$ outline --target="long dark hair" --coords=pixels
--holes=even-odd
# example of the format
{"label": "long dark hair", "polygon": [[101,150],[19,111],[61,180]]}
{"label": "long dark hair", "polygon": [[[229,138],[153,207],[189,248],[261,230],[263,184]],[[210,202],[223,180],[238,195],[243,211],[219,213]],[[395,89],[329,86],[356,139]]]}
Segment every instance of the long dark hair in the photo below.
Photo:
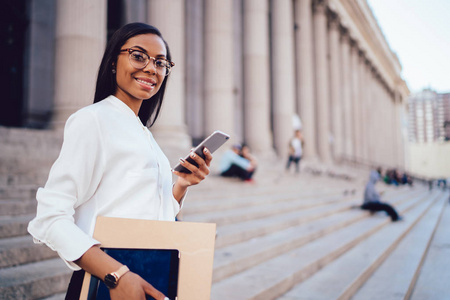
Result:
{"label": "long dark hair", "polygon": [[[106,47],[99,69],[96,85],[96,89],[94,99],[94,103],[98,102],[115,93],[117,88],[116,76],[112,73],[113,65],[117,64],[118,55],[119,55],[121,47],[132,37],[143,34],[154,34],[160,37],[163,41],[165,45],[167,53],[167,59],[171,62],[171,56],[168,45],[157,28],[153,26],[143,23],[136,22],[127,24],[122,27],[115,32],[109,41]],[[159,90],[151,99],[153,101],[147,100],[143,101],[138,115],[144,125],[145,124],[150,123],[150,127],[154,124],[159,114],[163,100],[168,76],[166,76],[163,81]],[[152,120],[148,121],[152,115],[153,116]]]}

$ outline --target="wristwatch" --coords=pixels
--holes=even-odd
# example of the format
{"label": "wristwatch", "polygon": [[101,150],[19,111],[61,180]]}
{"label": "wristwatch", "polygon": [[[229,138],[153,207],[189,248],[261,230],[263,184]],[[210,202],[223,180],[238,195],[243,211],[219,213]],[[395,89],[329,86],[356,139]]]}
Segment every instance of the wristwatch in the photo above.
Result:
{"label": "wristwatch", "polygon": [[107,287],[111,289],[116,287],[121,276],[122,276],[129,271],[129,268],[125,265],[124,265],[116,271],[111,273],[107,274],[104,279],[104,282]]}

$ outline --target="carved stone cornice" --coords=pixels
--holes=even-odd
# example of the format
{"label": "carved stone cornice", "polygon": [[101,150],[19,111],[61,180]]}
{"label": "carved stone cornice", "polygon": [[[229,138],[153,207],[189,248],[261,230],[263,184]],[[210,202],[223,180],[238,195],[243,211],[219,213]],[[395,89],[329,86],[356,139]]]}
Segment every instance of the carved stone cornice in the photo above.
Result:
{"label": "carved stone cornice", "polygon": [[325,14],[327,11],[328,0],[313,0],[312,4],[313,12],[319,14]]}
{"label": "carved stone cornice", "polygon": [[340,37],[340,41],[343,43],[349,43],[350,39],[350,35],[348,29],[344,27],[342,26],[343,25],[339,26]]}
{"label": "carved stone cornice", "polygon": [[366,59],[366,55],[365,51],[364,51],[360,49],[358,51],[358,56],[361,62],[362,62],[363,64]]}
{"label": "carved stone cornice", "polygon": [[352,51],[358,52],[359,50],[358,46],[358,42],[355,40],[351,38],[350,39],[350,46]]}
{"label": "carved stone cornice", "polygon": [[339,30],[340,28],[340,19],[338,15],[334,12],[328,9],[327,12],[328,28],[331,30]]}

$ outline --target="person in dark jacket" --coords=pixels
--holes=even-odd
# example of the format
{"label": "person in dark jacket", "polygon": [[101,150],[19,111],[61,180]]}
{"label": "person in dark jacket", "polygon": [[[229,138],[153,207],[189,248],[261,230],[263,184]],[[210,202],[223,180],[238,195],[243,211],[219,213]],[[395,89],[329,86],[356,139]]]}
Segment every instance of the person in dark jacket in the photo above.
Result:
{"label": "person in dark jacket", "polygon": [[371,211],[371,212],[384,211],[390,216],[392,221],[398,221],[404,219],[400,216],[399,216],[395,209],[390,205],[381,201],[380,194],[376,191],[375,186],[376,182],[381,178],[379,173],[376,171],[371,171],[370,175],[369,180],[365,188],[364,195],[364,201],[361,207],[363,209]]}

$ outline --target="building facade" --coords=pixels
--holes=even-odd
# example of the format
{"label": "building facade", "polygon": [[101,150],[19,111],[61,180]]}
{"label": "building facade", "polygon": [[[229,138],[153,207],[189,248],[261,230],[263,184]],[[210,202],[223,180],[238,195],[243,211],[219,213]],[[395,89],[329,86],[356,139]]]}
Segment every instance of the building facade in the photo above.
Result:
{"label": "building facade", "polygon": [[361,0],[50,0],[4,1],[3,17],[7,30],[4,36],[7,61],[5,89],[9,91],[8,100],[13,106],[1,105],[0,125],[21,127],[60,128],[71,113],[92,102],[97,71],[108,37],[123,24],[136,21],[149,23],[159,28],[170,47],[175,66],[170,78],[162,113],[152,131],[162,147],[189,147],[216,129],[229,133],[235,142],[245,142],[261,157],[286,157],[289,140],[296,128],[301,127],[305,141],[305,156],[327,163],[348,161],[373,165],[404,167],[404,143],[400,125],[409,91],[401,75],[401,66],[397,57],[390,49],[366,1]]}
{"label": "building facade", "polygon": [[411,96],[408,99],[409,133],[409,141],[415,143],[429,143],[449,141],[450,139],[450,93],[438,93],[430,89],[426,89]]}

